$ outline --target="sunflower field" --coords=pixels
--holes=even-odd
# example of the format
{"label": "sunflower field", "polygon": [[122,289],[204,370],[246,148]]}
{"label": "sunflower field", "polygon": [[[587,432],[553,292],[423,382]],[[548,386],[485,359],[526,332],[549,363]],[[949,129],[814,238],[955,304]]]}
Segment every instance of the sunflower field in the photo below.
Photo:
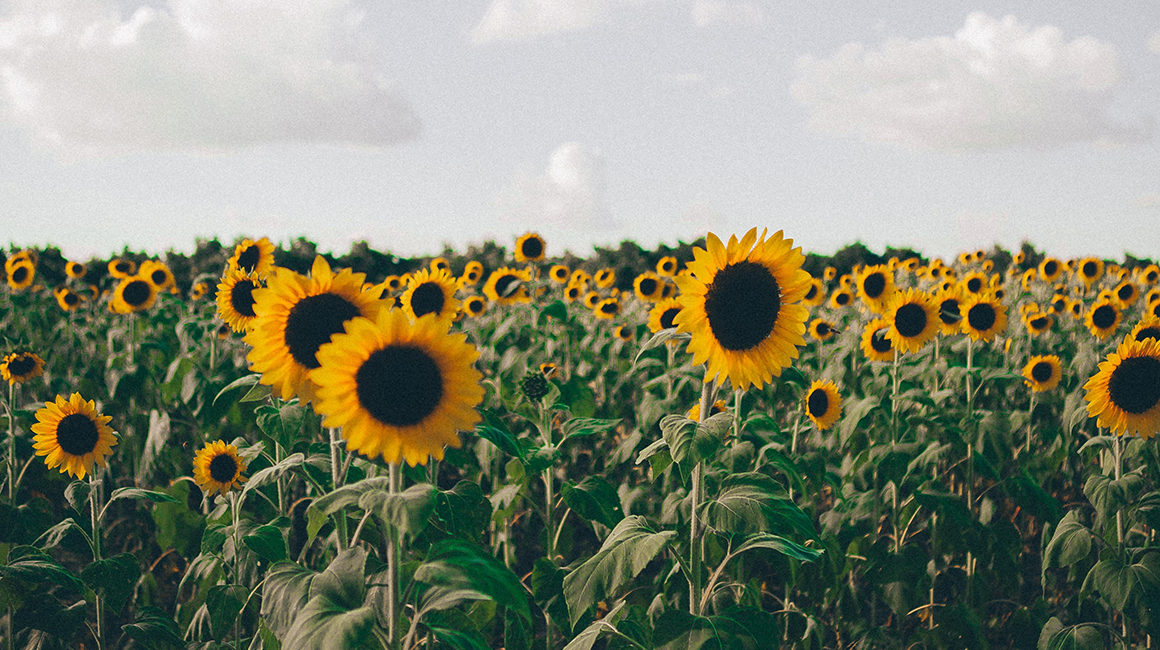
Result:
{"label": "sunflower field", "polygon": [[345,258],[319,254],[303,239],[281,248],[264,239],[199,244],[194,254],[66,261],[55,248],[8,251],[0,305],[3,430],[0,467],[0,649],[596,649],[935,648],[1149,649],[1160,634],[1160,455],[1153,437],[1160,428],[1160,268],[1150,260],[1057,259],[1032,248],[966,252],[946,261],[892,248],[880,257],[856,245],[829,257],[806,255],[781,233],[756,230],[648,251],[630,244],[583,259],[550,253],[541,234],[422,259],[401,259],[359,244]]}

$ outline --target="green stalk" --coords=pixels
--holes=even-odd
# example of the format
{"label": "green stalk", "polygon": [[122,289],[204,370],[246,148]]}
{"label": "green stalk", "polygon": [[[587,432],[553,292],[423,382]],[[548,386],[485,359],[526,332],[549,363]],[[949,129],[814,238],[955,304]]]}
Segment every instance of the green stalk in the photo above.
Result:
{"label": "green stalk", "polygon": [[[966,491],[968,512],[973,519],[974,513],[974,458],[975,434],[974,427],[972,427],[971,437],[968,441],[967,460],[967,480]],[[973,366],[973,338],[968,335],[967,342],[966,391],[968,422],[973,419],[973,383],[971,374]],[[973,553],[969,550],[966,555],[966,575],[967,581],[966,588],[967,600],[970,604],[973,578]]]}
{"label": "green stalk", "polygon": [[[389,523],[387,558],[387,567],[388,571],[387,582],[388,634],[392,648],[396,647],[396,643],[398,628],[398,601],[399,565],[399,542],[398,531],[393,523]],[[399,463],[390,463],[389,468],[389,494],[393,495],[399,493],[401,475]]]}
{"label": "green stalk", "polygon": [[1028,430],[1025,448],[1025,453],[1030,453],[1033,436],[1033,425],[1032,420],[1034,411],[1036,404],[1036,395],[1033,390],[1030,397],[1030,403],[1028,411]]}
{"label": "green stalk", "polygon": [[[1117,434],[1113,439],[1114,477],[1117,482],[1122,478],[1123,453],[1122,444],[1122,438]],[[1117,510],[1116,515],[1116,527],[1118,547],[1122,553],[1124,550],[1124,532],[1123,511],[1122,508]],[[1128,629],[1127,618],[1125,612],[1121,611],[1120,615],[1121,621],[1121,633],[1125,640],[1128,638]]]}
{"label": "green stalk", "polygon": [[16,499],[16,474],[15,470],[16,458],[16,447],[14,413],[15,384],[11,382],[9,386],[8,403],[8,419],[9,429],[8,433],[9,441],[8,476],[9,501],[13,508],[17,506]]}
{"label": "green stalk", "polygon": [[[343,474],[339,460],[338,446],[340,443],[339,428],[329,428],[330,452],[333,490],[342,486]],[[340,510],[336,515],[335,525],[339,543],[339,550],[348,547],[349,537],[345,510]]]}
{"label": "green stalk", "polygon": [[[892,346],[893,350],[892,370],[891,419],[891,445],[892,449],[896,447],[898,442],[898,425],[897,416],[898,406],[897,401],[900,388],[899,365],[899,359],[900,355],[897,347]],[[899,528],[899,492],[898,485],[894,484],[892,488],[892,523],[895,540],[895,555],[901,555],[902,537]]]}
{"label": "green stalk", "polygon": [[[701,598],[701,575],[703,556],[703,542],[698,520],[698,511],[700,504],[701,492],[703,488],[703,462],[697,461],[692,470],[690,496],[691,503],[690,516],[690,595],[689,608],[690,614],[697,616],[699,612],[699,605]],[[700,402],[700,409],[699,420],[704,421],[709,415],[715,386],[715,382],[710,381],[703,384]]]}
{"label": "green stalk", "polygon": [[[547,558],[550,562],[555,563],[555,553],[553,533],[554,527],[554,504],[555,498],[552,472],[554,468],[550,466],[543,471],[543,480],[545,487],[545,547]],[[552,414],[540,404],[539,408],[540,414],[540,431],[545,448],[549,448],[552,443]],[[545,645],[548,650],[552,650],[553,646],[552,621],[549,613],[546,609],[544,613],[545,625]]]}
{"label": "green stalk", "polygon": [[[232,534],[234,546],[233,563],[233,582],[235,585],[240,584],[240,560],[241,546],[239,532],[240,515],[238,505],[237,496],[237,492],[230,490],[229,495],[232,525]],[[240,650],[240,638],[241,634],[240,627],[241,612],[239,612],[237,617],[234,622],[234,646],[236,650]]]}
{"label": "green stalk", "polygon": [[[100,497],[101,482],[93,471],[90,475],[90,491],[89,495],[91,520],[92,547],[94,562],[98,562],[102,559],[101,552],[100,514],[101,510]],[[103,597],[96,595],[94,601],[96,612],[96,623],[95,638],[98,650],[104,649],[104,641],[103,636],[104,626]]]}

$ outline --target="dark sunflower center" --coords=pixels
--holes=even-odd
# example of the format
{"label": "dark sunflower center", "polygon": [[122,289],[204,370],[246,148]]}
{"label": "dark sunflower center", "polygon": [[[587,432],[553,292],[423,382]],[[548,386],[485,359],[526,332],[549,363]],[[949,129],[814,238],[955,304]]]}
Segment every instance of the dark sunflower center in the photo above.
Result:
{"label": "dark sunflower center", "polygon": [[1160,327],[1151,326],[1153,327],[1142,328],[1136,335],[1136,340],[1140,341],[1148,339],[1160,340]]}
{"label": "dark sunflower center", "polygon": [[575,299],[579,296],[580,290],[576,287],[571,287],[567,290],[566,295],[571,299]]}
{"label": "dark sunflower center", "polygon": [[256,289],[256,285],[250,280],[239,280],[232,288],[230,294],[231,305],[236,312],[242,316],[251,318],[256,316],[254,309],[255,300],[252,295],[253,291]]}
{"label": "dark sunflower center", "polygon": [[531,259],[539,258],[544,253],[544,246],[542,241],[536,237],[531,237],[523,242],[521,249],[524,257]]}
{"label": "dark sunflower center", "polygon": [[139,307],[145,304],[148,300],[151,294],[150,286],[144,280],[131,280],[125,287],[122,293],[122,296],[125,302],[132,307]]}
{"label": "dark sunflower center", "polygon": [[821,322],[816,325],[815,329],[816,333],[820,336],[826,336],[830,334],[832,330],[831,326],[825,322]]}
{"label": "dark sunflower center", "polygon": [[1116,311],[1111,305],[1101,305],[1094,310],[1092,314],[1092,322],[1098,329],[1106,329],[1114,326],[1116,315]]}
{"label": "dark sunflower center", "polygon": [[651,296],[657,291],[657,281],[651,278],[646,278],[641,281],[639,286],[642,294],[646,296]]}
{"label": "dark sunflower center", "polygon": [[57,442],[65,453],[75,456],[83,456],[94,451],[99,439],[99,432],[95,423],[87,415],[79,413],[73,413],[61,419],[57,427]]}
{"label": "dark sunflower center", "polygon": [[1031,320],[1030,324],[1033,330],[1042,330],[1047,328],[1049,323],[1048,319],[1045,317],[1038,317]]}
{"label": "dark sunflower center", "polygon": [[115,267],[118,272],[124,274],[129,274],[132,270],[132,264],[127,261],[120,261],[116,263]]}
{"label": "dark sunflower center", "polygon": [[1128,300],[1133,296],[1134,292],[1132,285],[1125,285],[1120,287],[1117,293],[1118,297],[1122,300]]}
{"label": "dark sunflower center", "polygon": [[167,276],[164,270],[159,269],[151,272],[151,279],[155,285],[164,285],[166,281]]}
{"label": "dark sunflower center", "polygon": [[35,358],[29,355],[23,355],[9,362],[8,367],[9,372],[15,376],[23,376],[33,371],[36,366],[36,362]]}
{"label": "dark sunflower center", "polygon": [[517,276],[510,274],[504,274],[498,278],[495,284],[495,291],[498,296],[503,297],[507,295],[509,288],[519,280]]}
{"label": "dark sunflower center", "polygon": [[12,275],[12,279],[17,283],[21,283],[25,282],[28,276],[28,268],[24,266],[18,266],[13,270]]}
{"label": "dark sunflower center", "polygon": [[1091,278],[1095,277],[1098,271],[1098,265],[1094,262],[1088,262],[1082,264],[1082,273],[1087,277]]}
{"label": "dark sunflower center", "polygon": [[404,427],[421,423],[437,409],[444,395],[444,378],[438,366],[425,350],[413,346],[392,345],[375,352],[365,361],[356,373],[357,394],[362,407],[381,423],[391,426]]}
{"label": "dark sunflower center", "polygon": [[705,298],[705,311],[713,334],[723,348],[734,351],[751,349],[766,339],[772,332],[780,311],[780,288],[777,281],[766,267],[750,261],[741,261],[727,266],[719,271],[707,290]]}
{"label": "dark sunflower center", "polygon": [[662,266],[662,270],[667,273],[671,273],[675,268],[675,262],[670,260],[664,262]]}
{"label": "dark sunflower center", "polygon": [[978,278],[970,278],[967,282],[967,289],[972,293],[977,293],[982,287],[982,280]]}
{"label": "dark sunflower center", "polygon": [[979,303],[971,307],[968,311],[967,318],[969,326],[976,331],[986,331],[993,327],[997,319],[997,314],[994,306],[987,303]]}
{"label": "dark sunflower center", "polygon": [[473,298],[468,301],[468,308],[469,312],[473,313],[477,313],[481,311],[483,307],[483,303],[481,299],[477,298]]}
{"label": "dark sunflower center", "polygon": [[600,307],[601,312],[605,314],[616,314],[618,311],[618,304],[614,302],[604,302]]}
{"label": "dark sunflower center", "polygon": [[556,280],[562,281],[568,277],[568,273],[566,269],[561,268],[554,271],[553,276]]}
{"label": "dark sunflower center", "polygon": [[818,292],[818,288],[816,284],[811,284],[811,285],[805,297],[806,300],[813,300],[817,296]]}
{"label": "dark sunflower center", "polygon": [[1132,414],[1141,414],[1147,411],[1160,401],[1160,360],[1150,357],[1131,357],[1123,360],[1110,376],[1108,384],[1109,397],[1114,405],[1126,412]]}
{"label": "dark sunflower center", "polygon": [[944,324],[951,325],[959,322],[962,318],[959,301],[953,298],[944,299],[940,304],[938,314],[940,319]]}
{"label": "dark sunflower center", "polygon": [[845,306],[850,302],[851,296],[844,292],[836,295],[836,301],[839,306]]}
{"label": "dark sunflower center", "polygon": [[895,311],[895,326],[900,334],[904,337],[909,338],[916,337],[924,331],[927,325],[927,316],[925,311],[920,304],[909,303],[901,306]]}
{"label": "dark sunflower center", "polygon": [[433,313],[437,315],[442,313],[445,302],[444,292],[439,284],[435,282],[424,282],[414,289],[410,298],[410,305],[416,317],[420,317],[424,315]]}
{"label": "dark sunflower center", "polygon": [[826,392],[821,389],[816,389],[810,393],[807,402],[807,406],[810,415],[816,418],[824,417],[828,411],[830,401]]}
{"label": "dark sunflower center", "polygon": [[863,290],[868,297],[875,299],[882,295],[886,287],[886,280],[884,275],[878,271],[867,276],[863,281]]}
{"label": "dark sunflower center", "polygon": [[1154,270],[1148,272],[1145,276],[1145,281],[1151,284],[1156,282],[1160,277],[1160,273]]}
{"label": "dark sunflower center", "polygon": [[674,322],[676,315],[680,313],[680,308],[674,307],[666,310],[661,314],[660,323],[662,329],[668,329],[674,327]]}
{"label": "dark sunflower center", "polygon": [[887,330],[883,328],[874,332],[871,337],[870,343],[873,350],[879,353],[884,353],[890,351],[892,346],[891,342],[886,335]]}
{"label": "dark sunflower center", "polygon": [[210,462],[208,468],[209,475],[211,479],[219,483],[229,483],[233,481],[237,475],[238,465],[237,461],[230,455],[226,453],[221,453],[214,457]]}
{"label": "dark sunflower center", "polygon": [[260,248],[256,245],[250,245],[238,255],[237,267],[248,274],[253,272],[260,259]]}
{"label": "dark sunflower center", "polygon": [[1065,310],[1066,306],[1066,301],[1063,299],[1056,299],[1052,304],[1052,308],[1056,313],[1061,312]]}
{"label": "dark sunflower center", "polygon": [[1053,373],[1053,367],[1049,362],[1041,361],[1034,365],[1031,370],[1031,376],[1034,381],[1040,383],[1048,381],[1051,377]]}
{"label": "dark sunflower center", "polygon": [[343,297],[330,293],[324,293],[302,299],[289,312],[284,333],[284,339],[291,355],[300,365],[312,369],[321,366],[315,357],[319,347],[328,342],[334,334],[342,332],[344,323],[360,314],[358,308]]}
{"label": "dark sunflower center", "polygon": [[1058,263],[1054,261],[1049,261],[1044,264],[1043,270],[1044,275],[1049,276],[1054,276],[1058,270]]}
{"label": "dark sunflower center", "polygon": [[70,292],[65,294],[62,298],[66,305],[70,306],[76,306],[80,300],[78,296]]}

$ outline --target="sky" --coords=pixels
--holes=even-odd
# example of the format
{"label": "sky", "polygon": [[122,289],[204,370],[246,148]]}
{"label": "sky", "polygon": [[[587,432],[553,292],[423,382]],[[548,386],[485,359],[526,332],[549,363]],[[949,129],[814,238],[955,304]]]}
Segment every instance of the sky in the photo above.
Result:
{"label": "sky", "polygon": [[646,247],[761,228],[783,231],[806,251],[827,254],[858,240],[873,249],[905,245],[935,256],[1024,241],[1058,256],[1160,256],[1160,3],[1149,0],[1118,2],[897,2],[722,0],[150,0],[0,0],[0,238],[21,246],[57,245],[70,257],[105,256],[124,249],[192,251],[196,238],[268,237],[280,243],[302,235],[339,254],[361,239],[380,250],[413,257],[494,240],[507,246],[526,231],[540,232],[551,255],[633,240]]}

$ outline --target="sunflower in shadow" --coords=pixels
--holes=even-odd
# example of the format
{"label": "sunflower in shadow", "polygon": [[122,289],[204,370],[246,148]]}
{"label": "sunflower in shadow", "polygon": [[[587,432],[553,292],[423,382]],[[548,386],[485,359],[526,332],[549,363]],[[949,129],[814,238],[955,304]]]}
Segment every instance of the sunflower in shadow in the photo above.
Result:
{"label": "sunflower in shadow", "polygon": [[135,274],[137,267],[136,263],[126,259],[116,258],[109,261],[106,268],[111,276],[117,279],[125,279]]}
{"label": "sunflower in shadow", "polygon": [[27,351],[18,351],[6,355],[0,363],[0,376],[11,385],[24,383],[42,375],[45,365],[44,360],[37,354]]}
{"label": "sunflower in shadow", "polygon": [[241,270],[247,275],[256,273],[260,279],[269,274],[274,265],[274,257],[275,247],[266,237],[257,240],[245,239],[235,246],[234,252],[227,262],[227,268]]}
{"label": "sunflower in shadow", "polygon": [[882,318],[869,321],[864,327],[860,342],[860,346],[868,360],[882,362],[892,362],[894,357],[894,350],[893,343],[889,337],[890,323]]}

